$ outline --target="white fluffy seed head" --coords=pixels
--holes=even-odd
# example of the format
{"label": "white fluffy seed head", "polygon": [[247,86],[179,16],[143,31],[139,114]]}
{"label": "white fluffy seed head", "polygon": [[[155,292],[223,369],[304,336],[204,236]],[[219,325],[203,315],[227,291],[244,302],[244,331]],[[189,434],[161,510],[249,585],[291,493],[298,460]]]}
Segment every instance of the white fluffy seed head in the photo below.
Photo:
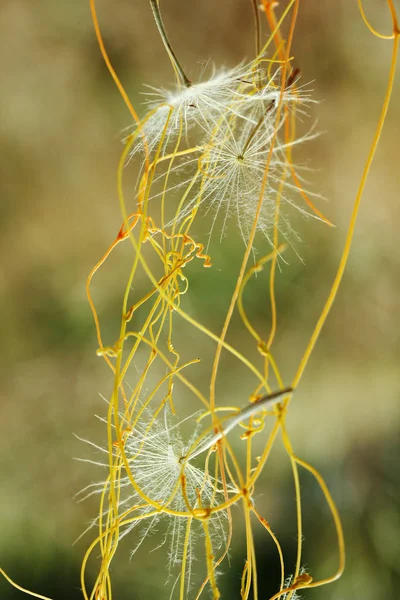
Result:
{"label": "white fluffy seed head", "polygon": [[[149,111],[148,115],[143,120],[143,129],[150,152],[154,151],[159,145],[162,136],[165,132],[165,147],[176,140],[177,135],[185,135],[196,126],[203,130],[209,126],[210,122],[214,122],[219,116],[225,112],[230,103],[242,78],[247,74],[247,70],[242,64],[229,70],[222,70],[218,72],[214,69],[210,77],[205,80],[187,87],[181,86],[170,90],[148,86],[145,94]],[[143,148],[143,143],[140,135],[132,150],[132,155]]]}
{"label": "white fluffy seed head", "polygon": [[[132,542],[130,555],[134,555],[147,537],[155,533],[158,525],[164,525],[165,532],[157,547],[162,546],[166,549],[168,577],[172,577],[182,562],[182,558],[186,553],[186,569],[185,578],[186,584],[190,585],[192,565],[196,557],[197,540],[204,535],[202,524],[197,518],[191,519],[190,532],[187,536],[187,529],[191,510],[202,508],[212,508],[225,500],[221,482],[217,481],[208,473],[190,463],[186,464],[184,470],[186,500],[181,487],[182,459],[189,450],[196,438],[196,432],[184,443],[181,432],[183,422],[173,423],[173,418],[166,406],[155,420],[148,411],[144,410],[138,423],[126,433],[124,449],[130,473],[122,465],[118,484],[120,491],[118,495],[117,510],[119,516],[137,505],[141,507],[129,513],[129,517],[143,517],[120,527],[119,532],[120,539],[128,535]],[[225,511],[219,511],[207,518],[208,528],[214,551],[221,551],[227,540],[227,515]],[[157,512],[151,503],[146,503],[132,484],[132,478],[145,496],[158,505],[186,514],[188,516],[175,516],[161,510]],[[101,493],[108,484],[103,481],[89,486],[81,492],[85,497],[97,493]],[[109,512],[107,508],[103,515],[103,520],[111,513],[115,518],[115,506]],[[200,548],[204,554],[204,541]],[[115,449],[115,457],[119,453]]]}
{"label": "white fluffy seed head", "polygon": [[[258,208],[257,230],[262,232],[272,243],[271,234],[275,220],[275,207],[279,196],[281,233],[286,237],[291,230],[285,215],[285,205],[294,205],[305,214],[309,214],[302,199],[297,207],[292,198],[293,192],[298,192],[297,185],[292,181],[288,153],[292,147],[313,136],[305,136],[301,139],[288,139],[282,127],[289,111],[295,109],[297,114],[305,113],[305,105],[311,101],[304,90],[290,86],[282,91],[279,68],[272,74],[260,67],[252,64],[213,74],[209,80],[170,92],[159,90],[152,90],[151,113],[142,123],[151,157],[158,157],[154,169],[153,184],[160,181],[161,185],[149,191],[149,199],[154,202],[162,193],[181,207],[168,224],[182,221],[201,205],[213,215],[210,236],[215,226],[218,215],[222,215],[221,238],[225,232],[228,219],[235,218],[245,244],[249,238]],[[140,136],[133,148],[133,154],[142,148],[142,142]]]}

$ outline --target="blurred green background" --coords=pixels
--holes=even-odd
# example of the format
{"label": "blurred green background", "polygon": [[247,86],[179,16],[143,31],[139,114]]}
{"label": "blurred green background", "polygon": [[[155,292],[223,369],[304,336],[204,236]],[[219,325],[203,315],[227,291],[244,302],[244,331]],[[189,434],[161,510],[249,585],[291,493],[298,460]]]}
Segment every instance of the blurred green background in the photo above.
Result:
{"label": "blurred green background", "polygon": [[[93,30],[87,1],[3,0],[0,6],[0,95],[1,341],[1,430],[0,565],[20,584],[52,598],[80,598],[79,567],[91,535],[72,545],[97,512],[96,500],[78,504],[73,495],[100,476],[93,466],[72,460],[91,453],[73,434],[104,443],[104,433],[93,415],[105,409],[99,394],[108,395],[113,384],[107,367],[95,354],[97,346],[94,326],[85,294],[85,277],[115,236],[121,224],[115,182],[123,129],[131,119],[102,61]],[[291,408],[287,423],[296,452],[321,470],[342,514],[347,544],[347,569],[338,584],[304,593],[309,599],[397,599],[400,582],[400,461],[400,331],[398,325],[400,282],[398,235],[400,219],[399,173],[400,82],[398,78],[384,132],[364,196],[348,268],[336,302]],[[292,253],[278,283],[279,353],[289,383],[329,289],[341,252],[353,201],[384,96],[392,43],[377,40],[365,29],[355,2],[303,1],[294,42],[295,62],[319,103],[312,107],[310,119],[324,135],[298,149],[296,159],[311,166],[310,186],[330,200],[319,205],[338,227],[331,229],[314,220],[294,219],[302,241],[295,244],[304,264]],[[200,62],[210,59],[218,65],[233,66],[254,53],[253,20],[250,0],[204,0],[200,3],[163,0],[162,7],[167,29],[187,72],[194,80],[201,69]],[[145,0],[98,1],[99,18],[109,55],[135,106],[143,101],[144,83],[167,87],[172,81],[172,73]],[[229,235],[213,246],[214,269],[207,272],[207,286],[195,275],[192,287],[194,313],[219,332],[243,249],[237,235]],[[314,481],[302,474],[305,511],[305,564],[317,578],[335,570],[336,548],[329,515]],[[257,501],[285,547],[290,570],[296,542],[293,526],[293,492],[289,464],[273,463]],[[130,562],[127,551],[113,570],[116,600],[165,597],[164,572],[147,554]],[[93,292],[108,336],[116,328],[127,262],[117,257],[96,281]],[[273,549],[262,537],[256,539],[263,599],[275,592],[277,560]],[[243,564],[244,539],[236,539],[232,555],[232,574],[222,586],[224,598],[239,598],[239,579]],[[268,307],[260,279],[247,295],[247,305],[258,327],[267,329]],[[364,3],[374,26],[390,33],[390,21],[384,0]],[[227,369],[219,384],[228,396],[243,384]],[[0,579],[0,598],[9,600],[23,597]],[[246,335],[238,345],[249,350],[251,342]]]}

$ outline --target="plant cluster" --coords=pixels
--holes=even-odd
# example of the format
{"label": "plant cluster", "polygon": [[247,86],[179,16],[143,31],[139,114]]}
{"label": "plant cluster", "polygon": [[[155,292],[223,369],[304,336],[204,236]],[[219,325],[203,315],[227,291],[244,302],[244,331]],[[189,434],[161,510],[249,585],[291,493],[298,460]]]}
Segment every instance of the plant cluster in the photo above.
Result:
{"label": "plant cluster", "polygon": [[[88,277],[87,291],[97,330],[98,351],[113,372],[114,384],[105,419],[108,441],[99,464],[108,471],[105,479],[84,489],[81,495],[99,494],[99,514],[93,524],[99,532],[82,560],[82,589],[85,600],[112,600],[111,566],[123,536],[130,540],[133,561],[157,527],[165,528],[160,544],[164,550],[170,598],[197,598],[210,593],[215,600],[221,596],[219,580],[229,571],[229,553],[239,513],[244,524],[246,546],[240,590],[242,600],[259,598],[254,531],[257,526],[274,541],[281,565],[281,577],[272,599],[295,600],[300,590],[325,585],[339,578],[344,568],[344,539],[339,514],[321,474],[294,453],[286,428],[288,409],[337,292],[348,258],[360,200],[388,107],[400,33],[392,0],[387,1],[393,23],[393,56],[386,98],[355,202],[343,253],[330,293],[294,376],[288,385],[273,354],[278,323],[275,289],[279,260],[292,234],[287,212],[289,205],[330,225],[315,203],[319,196],[305,192],[303,177],[292,156],[296,145],[314,135],[297,136],[296,121],[312,100],[309,91],[299,85],[299,75],[291,50],[300,0],[288,0],[278,11],[276,2],[251,0],[255,23],[256,55],[253,61],[229,70],[215,70],[199,84],[191,81],[184,72],[166,35],[158,0],[149,0],[155,21],[177,77],[174,91],[150,89],[147,115],[139,118],[111,64],[104,45],[93,0],[89,0],[100,50],[135,123],[125,141],[116,179],[123,223],[114,241]],[[205,268],[212,267],[212,257],[205,248],[211,234],[219,228],[221,239],[227,234],[228,219],[235,223],[243,244],[243,255],[221,333],[214,333],[183,308],[183,297],[190,293],[190,263],[197,262]],[[255,494],[273,446],[280,436],[292,469],[296,499],[297,555],[293,573],[288,571],[275,529],[258,510]],[[302,568],[302,512],[299,466],[312,473],[324,494],[335,526],[338,550],[337,571],[318,580]],[[120,242],[130,247],[131,261],[122,302],[120,330],[117,339],[105,344],[91,290],[92,278]],[[224,405],[216,390],[222,352],[227,353],[247,369],[254,383],[236,405]],[[193,383],[193,370],[203,357],[193,356],[176,341],[175,330],[181,324],[215,343],[207,394]],[[269,335],[261,335],[246,312],[244,292],[254,276],[269,274]],[[258,351],[259,362],[252,360],[226,338],[235,311]],[[98,574],[92,590],[87,589],[85,575],[90,555],[100,556]],[[137,169],[137,183],[128,203],[125,198],[124,173],[127,168]],[[209,238],[199,241],[196,226],[201,217],[209,218]],[[361,15],[372,33],[382,38],[369,22],[360,3]],[[148,287],[141,297],[137,295],[144,274]],[[255,438],[263,440],[261,453],[255,451]],[[239,506],[234,518],[232,508]]]}
{"label": "plant cluster", "polygon": [[[219,577],[229,566],[229,550],[235,530],[232,507],[241,506],[245,528],[246,550],[240,592],[242,600],[258,597],[254,528],[260,524],[275,543],[281,564],[281,582],[273,599],[293,599],[299,590],[324,585],[340,577],[344,567],[344,543],[340,517],[322,476],[310,465],[294,454],[286,428],[287,410],[337,292],[350,249],[359,202],[388,105],[388,94],[355,204],[342,259],[329,296],[290,386],[285,385],[272,349],[277,330],[275,283],[278,262],[292,231],[285,211],[288,204],[330,225],[303,187],[303,179],[293,160],[294,147],[314,134],[297,137],[296,121],[312,100],[308,91],[299,85],[299,72],[290,53],[300,1],[289,0],[278,16],[275,4],[264,0],[260,6],[253,2],[256,36],[256,59],[229,70],[214,70],[209,78],[195,84],[185,74],[173,50],[164,27],[158,0],[149,0],[155,21],[177,77],[174,91],[150,89],[148,113],[140,120],[110,63],[104,47],[93,1],[92,14],[102,54],[134,119],[135,127],[126,139],[118,170],[118,188],[123,224],[113,244],[88,277],[88,294],[98,331],[99,351],[114,373],[114,391],[108,407],[107,480],[92,490],[101,494],[98,533],[83,562],[82,582],[85,598],[111,599],[110,566],[122,537],[132,532],[134,554],[160,521],[167,523],[162,546],[168,549],[168,571],[171,582],[170,598],[199,598],[208,588],[215,599],[220,598]],[[182,297],[190,292],[190,262],[196,261],[208,268],[213,262],[203,242],[197,241],[196,222],[210,213],[210,234],[219,227],[222,241],[229,219],[235,220],[244,245],[242,261],[221,334],[216,335],[182,308]],[[280,434],[291,464],[296,495],[297,533],[297,557],[294,571],[288,579],[282,548],[268,521],[258,511],[254,495],[273,446]],[[302,516],[299,465],[313,474],[322,489],[335,525],[338,547],[338,568],[334,574],[315,581],[302,567]],[[110,346],[103,345],[98,318],[90,291],[92,277],[118,243],[128,240],[132,247],[132,263],[124,295],[119,339]],[[188,373],[201,359],[192,356],[183,361],[173,335],[179,320],[215,342],[208,395],[194,385]],[[226,407],[217,396],[216,388],[222,352],[227,352],[248,369],[255,384],[240,404]],[[244,291],[254,275],[269,267],[270,330],[267,338],[257,331],[245,309]],[[235,310],[256,345],[260,359],[258,365],[225,339]],[[86,592],[84,574],[88,555],[100,546],[101,567],[92,593]],[[126,165],[138,167],[134,211],[129,211],[124,192],[123,176]],[[203,411],[177,418],[184,411],[175,390],[184,388],[185,406],[197,402]],[[132,291],[141,271],[145,272],[150,288],[139,300]],[[264,432],[263,452],[256,456],[254,438]],[[192,425],[188,441],[182,442],[182,421]],[[128,377],[132,364],[137,367],[136,384],[129,388]],[[262,16],[270,32],[263,43]],[[240,453],[234,444],[239,432],[243,442]],[[388,1],[396,33],[397,23],[393,5]],[[194,558],[202,583],[193,578]],[[394,53],[396,57],[398,36],[394,33]],[[394,69],[392,65],[388,90],[392,85]],[[362,17],[370,27],[360,4]]]}

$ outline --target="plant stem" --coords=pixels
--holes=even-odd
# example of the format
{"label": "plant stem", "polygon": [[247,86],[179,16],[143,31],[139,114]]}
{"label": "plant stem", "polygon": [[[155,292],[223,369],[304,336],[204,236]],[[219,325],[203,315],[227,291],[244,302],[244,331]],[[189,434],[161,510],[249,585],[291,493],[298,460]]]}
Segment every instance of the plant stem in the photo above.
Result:
{"label": "plant stem", "polygon": [[179,83],[182,82],[186,87],[190,87],[192,83],[188,78],[182,68],[173,50],[168,38],[162,18],[159,7],[159,0],[149,0],[150,4],[157,27],[162,40],[166,50],[172,63],[175,73],[177,76]]}

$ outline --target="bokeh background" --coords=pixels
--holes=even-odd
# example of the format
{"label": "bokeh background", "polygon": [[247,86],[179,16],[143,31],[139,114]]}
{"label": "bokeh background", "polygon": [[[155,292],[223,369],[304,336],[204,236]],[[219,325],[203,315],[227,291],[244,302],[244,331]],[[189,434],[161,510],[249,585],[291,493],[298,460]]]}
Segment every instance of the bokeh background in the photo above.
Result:
{"label": "bokeh background", "polygon": [[[0,443],[1,452],[0,563],[19,584],[58,600],[80,598],[79,567],[90,536],[72,544],[97,512],[96,500],[78,504],[74,494],[99,477],[93,466],[73,460],[91,453],[73,434],[104,443],[104,434],[94,416],[105,409],[99,394],[109,395],[112,383],[108,369],[96,355],[95,331],[85,293],[85,277],[121,227],[115,183],[123,130],[131,120],[103,63],[92,28],[88,1],[3,0],[0,5],[0,206],[1,372]],[[364,196],[348,268],[336,302],[291,408],[287,423],[296,452],[321,470],[341,511],[347,543],[347,568],[341,580],[330,587],[304,593],[310,600],[397,599],[400,582],[400,467],[400,333],[399,322],[400,275],[398,246],[400,181],[399,176],[400,77],[396,82],[388,118]],[[320,104],[312,107],[309,125],[318,120],[319,138],[298,149],[297,160],[311,167],[310,186],[329,200],[319,205],[338,227],[330,229],[315,220],[293,219],[302,241],[295,244],[302,261],[293,254],[281,274],[278,289],[280,340],[276,349],[289,382],[326,297],[338,263],[353,202],[382,101],[389,67],[391,43],[377,40],[366,30],[354,2],[307,1],[301,6],[293,52],[303,77]],[[231,67],[252,55],[254,43],[251,3],[247,0],[162,1],[165,26],[188,73],[195,79],[204,60]],[[106,45],[113,63],[135,105],[143,101],[144,84],[168,87],[173,77],[146,0],[98,0],[98,11]],[[243,247],[235,234],[212,246],[215,266],[205,287],[198,276],[193,279],[193,311],[218,332],[236,275],[235,269]],[[320,577],[335,569],[336,547],[327,509],[315,483],[306,474],[303,478],[306,566]],[[266,514],[288,553],[288,569],[294,556],[293,493],[289,464],[279,462],[279,451],[257,502],[271,511]],[[128,552],[113,569],[116,599],[164,598],[164,572],[147,553],[130,562]],[[116,328],[127,262],[117,258],[96,281],[94,292],[107,335]],[[276,555],[262,537],[256,539],[264,598],[276,589]],[[239,578],[243,563],[243,540],[236,541],[232,553],[232,576],[223,589],[224,597],[239,598]],[[265,289],[258,282],[247,296],[248,306],[259,328],[266,327]],[[390,21],[384,0],[365,2],[366,11],[377,28],[390,33]],[[228,370],[221,374],[220,389],[238,393],[243,383]],[[23,596],[0,579],[0,598],[10,600]],[[251,340],[243,336],[243,349],[250,348]]]}

